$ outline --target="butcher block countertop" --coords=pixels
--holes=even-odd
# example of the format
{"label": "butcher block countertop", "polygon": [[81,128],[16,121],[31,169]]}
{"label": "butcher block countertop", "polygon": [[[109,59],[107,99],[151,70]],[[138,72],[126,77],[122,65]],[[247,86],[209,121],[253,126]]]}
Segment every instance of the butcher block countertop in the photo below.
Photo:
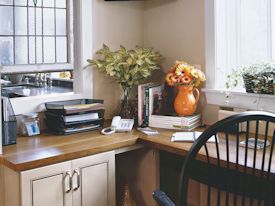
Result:
{"label": "butcher block countertop", "polygon": [[22,171],[36,168],[52,164],[74,159],[94,154],[129,146],[135,145],[138,138],[138,132],[134,130],[130,133],[116,133],[109,136],[102,135],[97,131],[81,133],[65,136],[58,136],[50,134],[42,134],[38,136],[30,137],[21,137],[17,138],[17,144],[3,147],[3,155],[0,155],[0,164],[6,166],[15,171]]}
{"label": "butcher block countertop", "polygon": [[[17,144],[3,147],[3,155],[0,155],[0,164],[1,164],[15,171],[23,171],[49,165],[99,153],[114,150],[118,153],[129,150],[124,148],[127,148],[143,146],[165,151],[179,155],[185,156],[190,149],[193,143],[191,142],[171,142],[171,137],[174,131],[172,130],[158,129],[160,134],[153,136],[147,136],[134,129],[129,133],[115,133],[109,136],[101,135],[99,131],[94,131],[64,136],[58,136],[50,134],[44,134],[32,137],[21,137],[17,138]],[[212,143],[208,143],[208,147],[210,158],[211,160],[216,161],[216,146]],[[226,151],[225,139],[223,135],[219,135],[219,146],[222,151]],[[250,150],[248,154],[248,167],[252,167],[253,154],[253,150]],[[230,164],[235,165],[236,157],[233,149],[230,153]],[[227,157],[225,152],[220,154],[221,164],[226,163]],[[236,146],[236,142],[235,138],[229,136],[229,143],[230,147]],[[204,150],[199,152],[198,158],[205,162],[205,153]],[[257,159],[262,160],[262,151],[257,151]],[[240,163],[242,166],[244,155],[239,156],[239,165]],[[261,167],[260,161],[256,161],[260,164],[256,164],[256,169],[260,169]],[[270,169],[275,172],[275,162]],[[204,131],[206,128],[198,128],[197,131]],[[240,148],[240,153],[244,152],[244,148]],[[241,141],[244,137],[240,136]],[[275,157],[275,153],[273,153],[274,159]]]}
{"label": "butcher block countertop", "polygon": [[133,129],[131,133],[115,133],[111,135],[101,135],[99,131],[92,131],[64,136],[49,134],[42,134],[38,136],[28,137],[17,137],[17,144],[3,147],[3,155],[0,155],[0,164],[1,164],[15,171],[23,171],[61,162],[108,151],[137,145],[143,145],[152,148],[163,150],[177,154],[184,155],[186,154],[192,145],[192,143],[179,143],[171,142],[171,134],[176,131],[171,130],[159,129],[160,135],[148,136],[143,134],[135,129]]}
{"label": "butcher block countertop", "polygon": [[178,154],[185,155],[186,153],[193,144],[187,143],[175,143],[170,141],[171,136],[174,131],[170,130],[158,129],[161,134],[154,136],[148,136],[141,133],[135,129],[130,133],[115,133],[111,135],[101,135],[99,131],[93,131],[64,136],[49,134],[42,134],[38,136],[30,137],[21,137],[17,138],[17,144],[3,147],[3,155],[0,155],[0,164],[1,164],[15,171],[22,171],[36,168],[65,161],[79,158],[99,153],[118,149],[120,148],[133,146],[138,144],[153,148],[159,149]]}

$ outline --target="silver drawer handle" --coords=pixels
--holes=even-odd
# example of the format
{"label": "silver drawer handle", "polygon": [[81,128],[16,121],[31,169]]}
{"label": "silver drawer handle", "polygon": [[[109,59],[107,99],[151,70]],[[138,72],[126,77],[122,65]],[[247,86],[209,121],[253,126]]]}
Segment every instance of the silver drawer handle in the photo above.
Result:
{"label": "silver drawer handle", "polygon": [[73,173],[73,178],[76,173],[77,177],[77,185],[72,189],[75,191],[79,189],[80,187],[80,173],[78,169],[75,169]]}
{"label": "silver drawer handle", "polygon": [[[72,189],[72,176],[70,171],[67,171],[65,174],[63,184],[64,182],[64,189],[66,193],[69,193]],[[66,189],[66,178],[69,177],[69,187],[70,188]]]}

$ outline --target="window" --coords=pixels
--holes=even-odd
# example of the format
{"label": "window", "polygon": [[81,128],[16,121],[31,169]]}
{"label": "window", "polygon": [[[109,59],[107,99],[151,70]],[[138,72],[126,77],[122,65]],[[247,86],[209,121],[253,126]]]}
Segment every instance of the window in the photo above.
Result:
{"label": "window", "polygon": [[[44,110],[44,103],[51,101],[61,101],[70,99],[91,98],[93,97],[93,73],[86,60],[90,58],[93,54],[93,1],[89,0],[66,0],[66,11],[67,23],[66,27],[67,31],[67,52],[68,63],[53,63],[18,65],[8,65],[0,66],[3,78],[5,73],[6,74],[10,75],[10,73],[21,74],[26,74],[46,72],[57,72],[73,70],[73,92],[58,94],[45,94],[38,96],[32,97],[12,98],[11,101],[15,114],[18,115],[33,112],[39,112]],[[0,5],[6,5],[11,0],[0,0]],[[9,6],[13,6],[13,0],[12,0]],[[25,2],[25,0],[19,0],[16,2]],[[37,9],[39,6],[39,0],[37,0]],[[61,0],[55,0],[57,5]],[[52,78],[59,77],[59,73],[56,77],[54,74]],[[53,1],[51,0],[44,0],[41,3],[48,1]],[[30,74],[29,80],[33,79]],[[56,6],[56,10],[61,6]]]}
{"label": "window", "polygon": [[[215,3],[216,38],[216,76],[217,74],[216,88],[225,89],[226,76],[231,73],[232,69],[236,69],[242,66],[262,62],[275,60],[275,4],[274,0],[216,0]],[[241,85],[238,89],[242,89]]]}
{"label": "window", "polygon": [[232,70],[244,65],[257,63],[263,61],[275,61],[275,4],[274,0],[205,0],[205,47],[206,69],[206,78],[207,78],[205,91],[208,104],[212,104],[222,106],[233,107],[274,112],[274,103],[275,95],[253,94],[244,93],[244,87],[240,87],[235,91],[227,92],[225,83],[228,75]]}
{"label": "window", "polygon": [[69,70],[73,69],[73,16],[73,6],[71,1],[63,0],[0,0],[0,64],[3,68],[2,73],[27,72],[52,71]]}

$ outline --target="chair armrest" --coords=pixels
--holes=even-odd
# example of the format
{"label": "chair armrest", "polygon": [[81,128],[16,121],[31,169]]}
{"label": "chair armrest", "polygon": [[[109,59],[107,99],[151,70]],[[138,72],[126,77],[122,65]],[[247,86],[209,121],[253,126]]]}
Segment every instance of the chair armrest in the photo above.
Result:
{"label": "chair armrest", "polygon": [[171,200],[164,192],[160,190],[157,190],[152,193],[154,194],[152,194],[154,199],[155,199],[159,206],[175,206],[175,205]]}

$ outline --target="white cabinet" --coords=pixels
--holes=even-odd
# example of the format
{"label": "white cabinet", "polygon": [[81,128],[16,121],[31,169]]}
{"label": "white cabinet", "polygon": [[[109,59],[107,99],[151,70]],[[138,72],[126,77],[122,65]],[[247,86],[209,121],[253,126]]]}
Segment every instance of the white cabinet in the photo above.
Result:
{"label": "white cabinet", "polygon": [[[4,184],[9,185],[19,182],[20,188],[18,197],[20,200],[20,206],[50,206],[48,205],[57,206],[115,206],[115,155],[114,151],[111,151],[73,160],[39,168],[21,172],[20,173],[16,173],[8,169],[6,173],[11,173],[16,178],[10,178],[11,180],[4,183]],[[19,206],[19,204],[14,204],[15,200],[9,198],[5,200],[5,206]],[[4,191],[12,193],[12,189]],[[13,191],[18,189],[13,188]]]}
{"label": "white cabinet", "polygon": [[72,193],[70,188],[71,174],[71,161],[65,162],[40,168],[26,171],[20,173],[21,178],[21,200],[22,206],[47,206],[51,205],[60,206],[72,206]]}
{"label": "white cabinet", "polygon": [[115,206],[115,173],[114,169],[115,167],[115,163],[114,154],[105,155],[95,156],[86,157],[72,161],[72,167],[75,168],[73,172],[73,205],[76,206]]}

